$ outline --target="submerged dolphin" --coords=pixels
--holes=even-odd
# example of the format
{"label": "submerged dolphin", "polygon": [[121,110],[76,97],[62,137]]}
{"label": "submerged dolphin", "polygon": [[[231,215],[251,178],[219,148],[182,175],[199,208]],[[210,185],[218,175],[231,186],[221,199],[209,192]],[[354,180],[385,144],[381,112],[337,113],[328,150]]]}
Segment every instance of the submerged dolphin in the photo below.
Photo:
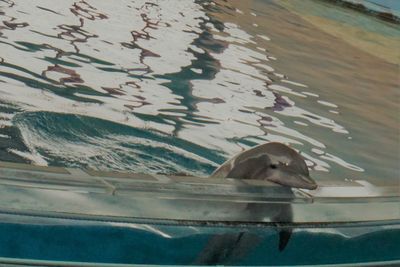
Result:
{"label": "submerged dolphin", "polygon": [[306,164],[301,155],[291,148],[281,143],[272,142],[270,143],[262,144],[240,153],[224,163],[219,168],[215,170],[211,177],[218,178],[224,178],[253,179],[270,181],[281,185],[295,188],[312,189],[316,189],[318,184],[309,176],[309,172]]}
{"label": "submerged dolphin", "polygon": [[[316,189],[318,184],[309,176],[309,172],[306,164],[301,155],[291,148],[281,143],[272,142],[260,145],[240,153],[227,161],[214,171],[211,177],[220,178],[253,179],[270,181],[284,186],[288,194],[294,196],[290,188]],[[210,239],[209,243],[196,260],[195,264],[231,264],[236,259],[242,257],[248,250],[257,245],[259,241],[257,237],[242,232],[235,234],[227,234],[217,235]],[[250,216],[249,220],[258,221],[263,221],[264,217],[269,217],[271,221],[277,223],[279,231],[279,251],[282,251],[286,246],[291,236],[292,230],[290,227],[281,227],[281,223],[288,223],[292,222],[293,213],[290,203],[273,203],[269,204],[249,203],[246,207],[246,212]]]}

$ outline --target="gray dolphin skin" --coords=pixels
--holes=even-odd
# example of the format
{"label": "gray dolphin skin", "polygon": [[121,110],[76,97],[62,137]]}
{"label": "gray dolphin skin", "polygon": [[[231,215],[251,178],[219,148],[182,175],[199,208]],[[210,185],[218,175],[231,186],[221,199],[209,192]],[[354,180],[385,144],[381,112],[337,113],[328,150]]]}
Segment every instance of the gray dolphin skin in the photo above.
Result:
{"label": "gray dolphin skin", "polygon": [[271,142],[270,143],[262,144],[240,153],[224,163],[211,175],[211,177],[218,178],[226,178],[249,179],[265,180],[289,187],[307,189],[316,189],[318,184],[309,176],[309,172],[306,164],[302,156],[290,147],[281,143]]}
{"label": "gray dolphin skin", "polygon": [[[240,153],[224,163],[210,177],[217,178],[254,179],[270,181],[285,186],[284,190],[290,195],[295,196],[290,188],[316,189],[318,184],[309,176],[309,172],[306,164],[302,156],[290,147],[281,143],[273,142],[260,145]],[[245,232],[224,234],[217,235],[211,238],[208,244],[195,261],[195,264],[231,264],[243,257],[253,248],[257,246],[260,242],[258,237]],[[252,221],[262,221],[267,217],[277,225],[279,242],[278,247],[279,251],[283,251],[287,245],[292,235],[292,227],[283,225],[293,222],[293,215],[292,208],[290,203],[271,203],[267,205],[256,203],[248,203],[246,207],[246,211]]]}

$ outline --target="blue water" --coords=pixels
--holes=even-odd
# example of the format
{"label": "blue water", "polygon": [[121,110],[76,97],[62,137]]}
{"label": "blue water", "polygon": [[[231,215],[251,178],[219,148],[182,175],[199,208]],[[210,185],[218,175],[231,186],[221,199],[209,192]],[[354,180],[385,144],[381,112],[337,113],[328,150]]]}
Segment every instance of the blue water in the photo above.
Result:
{"label": "blue water", "polygon": [[391,14],[395,17],[397,18],[397,22],[399,21],[400,17],[400,2],[396,0],[361,0],[363,1],[355,0],[344,0],[351,3],[359,4],[363,5],[366,9],[373,12],[382,13],[386,13]]}
{"label": "blue water", "polygon": [[[398,173],[398,142],[395,110],[398,105],[396,101],[396,66],[369,55],[350,62],[351,54],[360,53],[357,47],[345,48],[344,42],[334,39],[322,48],[316,45],[327,38],[274,1],[255,1],[250,3],[209,1],[56,1],[29,1],[7,0],[0,3],[0,160],[45,165],[154,173],[183,173],[207,176],[224,160],[246,148],[269,141],[284,142],[302,152],[315,179],[372,179],[395,180]],[[368,64],[373,64],[387,76],[365,74],[370,68]],[[383,24],[382,31],[392,33],[386,38],[396,38],[397,29]],[[329,45],[335,42],[347,52],[336,53],[336,48]],[[354,18],[366,15],[353,12]],[[313,29],[308,33],[300,33],[308,28]],[[298,33],[305,35],[294,41]],[[358,62],[366,67],[352,66]],[[306,53],[300,52],[303,48],[311,51]],[[287,34],[294,39],[284,39]],[[367,21],[374,18],[361,17]]]}
{"label": "blue water", "polygon": [[[273,227],[263,227],[235,226],[231,227],[209,226],[193,226],[184,228],[172,225],[148,225],[116,223],[112,224],[98,222],[82,223],[75,221],[62,220],[54,223],[31,224],[17,223],[0,223],[0,232],[8,234],[0,235],[0,257],[61,261],[142,264],[177,265],[201,265],[199,264],[246,266],[292,266],[314,264],[366,263],[383,261],[398,260],[399,240],[400,231],[396,225],[360,225],[356,227],[354,225],[330,227],[307,227],[295,229],[290,241],[284,251],[278,251],[278,230]],[[227,238],[231,236],[236,237],[239,233],[243,233],[241,243],[235,245],[229,244],[217,258],[205,258],[203,251],[210,243],[217,234]]]}
{"label": "blue water", "polygon": [[368,2],[374,3],[381,6],[398,11],[400,11],[400,2],[396,0],[368,0]]}

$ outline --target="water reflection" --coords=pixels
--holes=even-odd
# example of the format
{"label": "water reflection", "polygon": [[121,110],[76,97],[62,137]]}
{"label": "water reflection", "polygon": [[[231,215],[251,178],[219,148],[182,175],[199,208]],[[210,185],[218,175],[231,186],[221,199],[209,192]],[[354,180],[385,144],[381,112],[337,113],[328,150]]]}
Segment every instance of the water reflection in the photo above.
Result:
{"label": "water reflection", "polygon": [[[341,106],[321,98],[311,88],[287,77],[284,69],[276,70],[273,62],[280,59],[268,51],[268,43],[275,41],[267,33],[246,31],[237,23],[225,21],[220,17],[257,16],[256,12],[246,13],[228,2],[190,1],[121,1],[117,3],[104,1],[57,1],[57,6],[45,0],[30,2],[0,1],[0,58],[0,99],[5,106],[0,109],[0,140],[4,151],[1,155],[1,160],[26,161],[41,164],[61,165],[152,172],[184,172],[200,175],[207,175],[226,158],[250,146],[268,141],[279,141],[291,144],[302,152],[310,168],[320,173],[313,177],[323,177],[323,172],[331,172],[338,169],[349,177],[364,170],[364,166],[359,166],[345,158],[337,150],[332,151],[326,146],[327,136],[346,139],[352,133],[334,119]],[[156,141],[151,137],[154,131],[172,139]],[[81,118],[96,118],[96,124],[80,124]],[[130,131],[142,131],[140,138],[135,134],[122,135],[119,131]],[[165,160],[160,156],[160,152],[170,155]],[[182,142],[178,149],[170,143]],[[109,133],[107,126],[114,129]],[[66,116],[74,113],[77,117]]]}

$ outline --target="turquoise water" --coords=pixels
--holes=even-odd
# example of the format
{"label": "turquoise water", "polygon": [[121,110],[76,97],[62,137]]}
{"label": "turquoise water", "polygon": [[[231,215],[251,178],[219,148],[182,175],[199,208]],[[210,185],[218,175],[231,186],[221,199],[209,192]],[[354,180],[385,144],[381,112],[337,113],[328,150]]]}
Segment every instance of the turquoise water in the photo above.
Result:
{"label": "turquoise water", "polygon": [[390,14],[391,14],[397,18],[397,21],[399,21],[400,9],[400,2],[396,0],[361,0],[363,1],[355,0],[344,0],[351,3],[353,3],[360,4],[367,8],[367,9],[371,11],[380,13],[383,12]]}
{"label": "turquoise water", "polygon": [[[269,141],[285,142],[302,152],[315,179],[396,179],[398,174],[397,129],[378,126],[380,131],[370,130],[368,116],[360,117],[347,106],[352,105],[364,111],[371,105],[390,113],[389,118],[395,121],[392,108],[396,99],[382,95],[392,106],[387,106],[385,102],[365,100],[357,93],[356,101],[339,85],[331,91],[306,77],[315,71],[303,66],[305,61],[288,61],[284,56],[296,51],[282,42],[280,28],[266,30],[258,20],[268,25],[277,21],[271,14],[283,14],[282,27],[293,24],[290,20],[290,13],[272,1],[253,1],[247,5],[239,2],[181,1],[58,1],[56,6],[53,1],[42,0],[33,2],[7,0],[0,2],[0,144],[0,160],[55,166],[81,167],[103,170],[119,170],[150,173],[183,173],[206,176],[229,157],[249,147]],[[344,71],[342,78],[329,72],[322,83],[340,79],[351,80],[354,74],[347,63],[334,65]],[[395,88],[396,81],[378,77],[375,88]],[[308,60],[321,64],[321,71],[333,63],[308,53]],[[396,35],[398,29],[386,26],[381,30]],[[371,156],[371,151],[377,151],[377,147],[391,151],[381,151],[383,155]],[[375,135],[385,141],[384,147],[378,142],[370,142]],[[353,79],[367,83],[369,79],[362,76]],[[303,27],[299,18],[293,32]],[[395,66],[385,62],[385,67],[395,70]],[[384,114],[378,114],[383,122],[388,117]],[[292,73],[306,73],[305,78]],[[355,17],[365,15],[354,12]],[[337,60],[334,54],[331,61]]]}
{"label": "turquoise water", "polygon": [[396,10],[400,11],[400,2],[396,0],[369,0],[367,1],[375,4],[378,5],[395,10]]}
{"label": "turquoise water", "polygon": [[392,14],[399,19],[400,17],[400,2],[396,0],[370,0],[366,2],[368,2],[373,4],[372,6],[371,4],[371,9],[375,11],[375,10],[379,12],[384,11],[388,12]]}
{"label": "turquoise water", "polygon": [[[346,263],[350,266],[356,266],[351,264],[362,263],[358,266],[366,266],[366,263],[395,260],[398,264],[399,236],[399,228],[395,225],[380,225],[340,226],[333,228],[316,227],[311,229],[307,227],[296,229],[288,246],[283,252],[278,251],[278,233],[273,227],[247,227],[193,226],[184,228],[172,225],[146,225],[122,223],[115,223],[111,225],[103,222],[83,222],[67,220],[57,220],[52,223],[34,224],[0,222],[0,231],[6,233],[0,236],[1,244],[10,244],[0,250],[0,256],[8,258],[84,262],[119,263],[129,264],[190,265],[263,266],[283,266],[316,265]],[[238,233],[245,234],[241,241],[243,246],[229,244],[221,255],[203,262],[202,252],[215,234],[237,237]],[[367,266],[396,266],[396,263],[373,264]]]}

